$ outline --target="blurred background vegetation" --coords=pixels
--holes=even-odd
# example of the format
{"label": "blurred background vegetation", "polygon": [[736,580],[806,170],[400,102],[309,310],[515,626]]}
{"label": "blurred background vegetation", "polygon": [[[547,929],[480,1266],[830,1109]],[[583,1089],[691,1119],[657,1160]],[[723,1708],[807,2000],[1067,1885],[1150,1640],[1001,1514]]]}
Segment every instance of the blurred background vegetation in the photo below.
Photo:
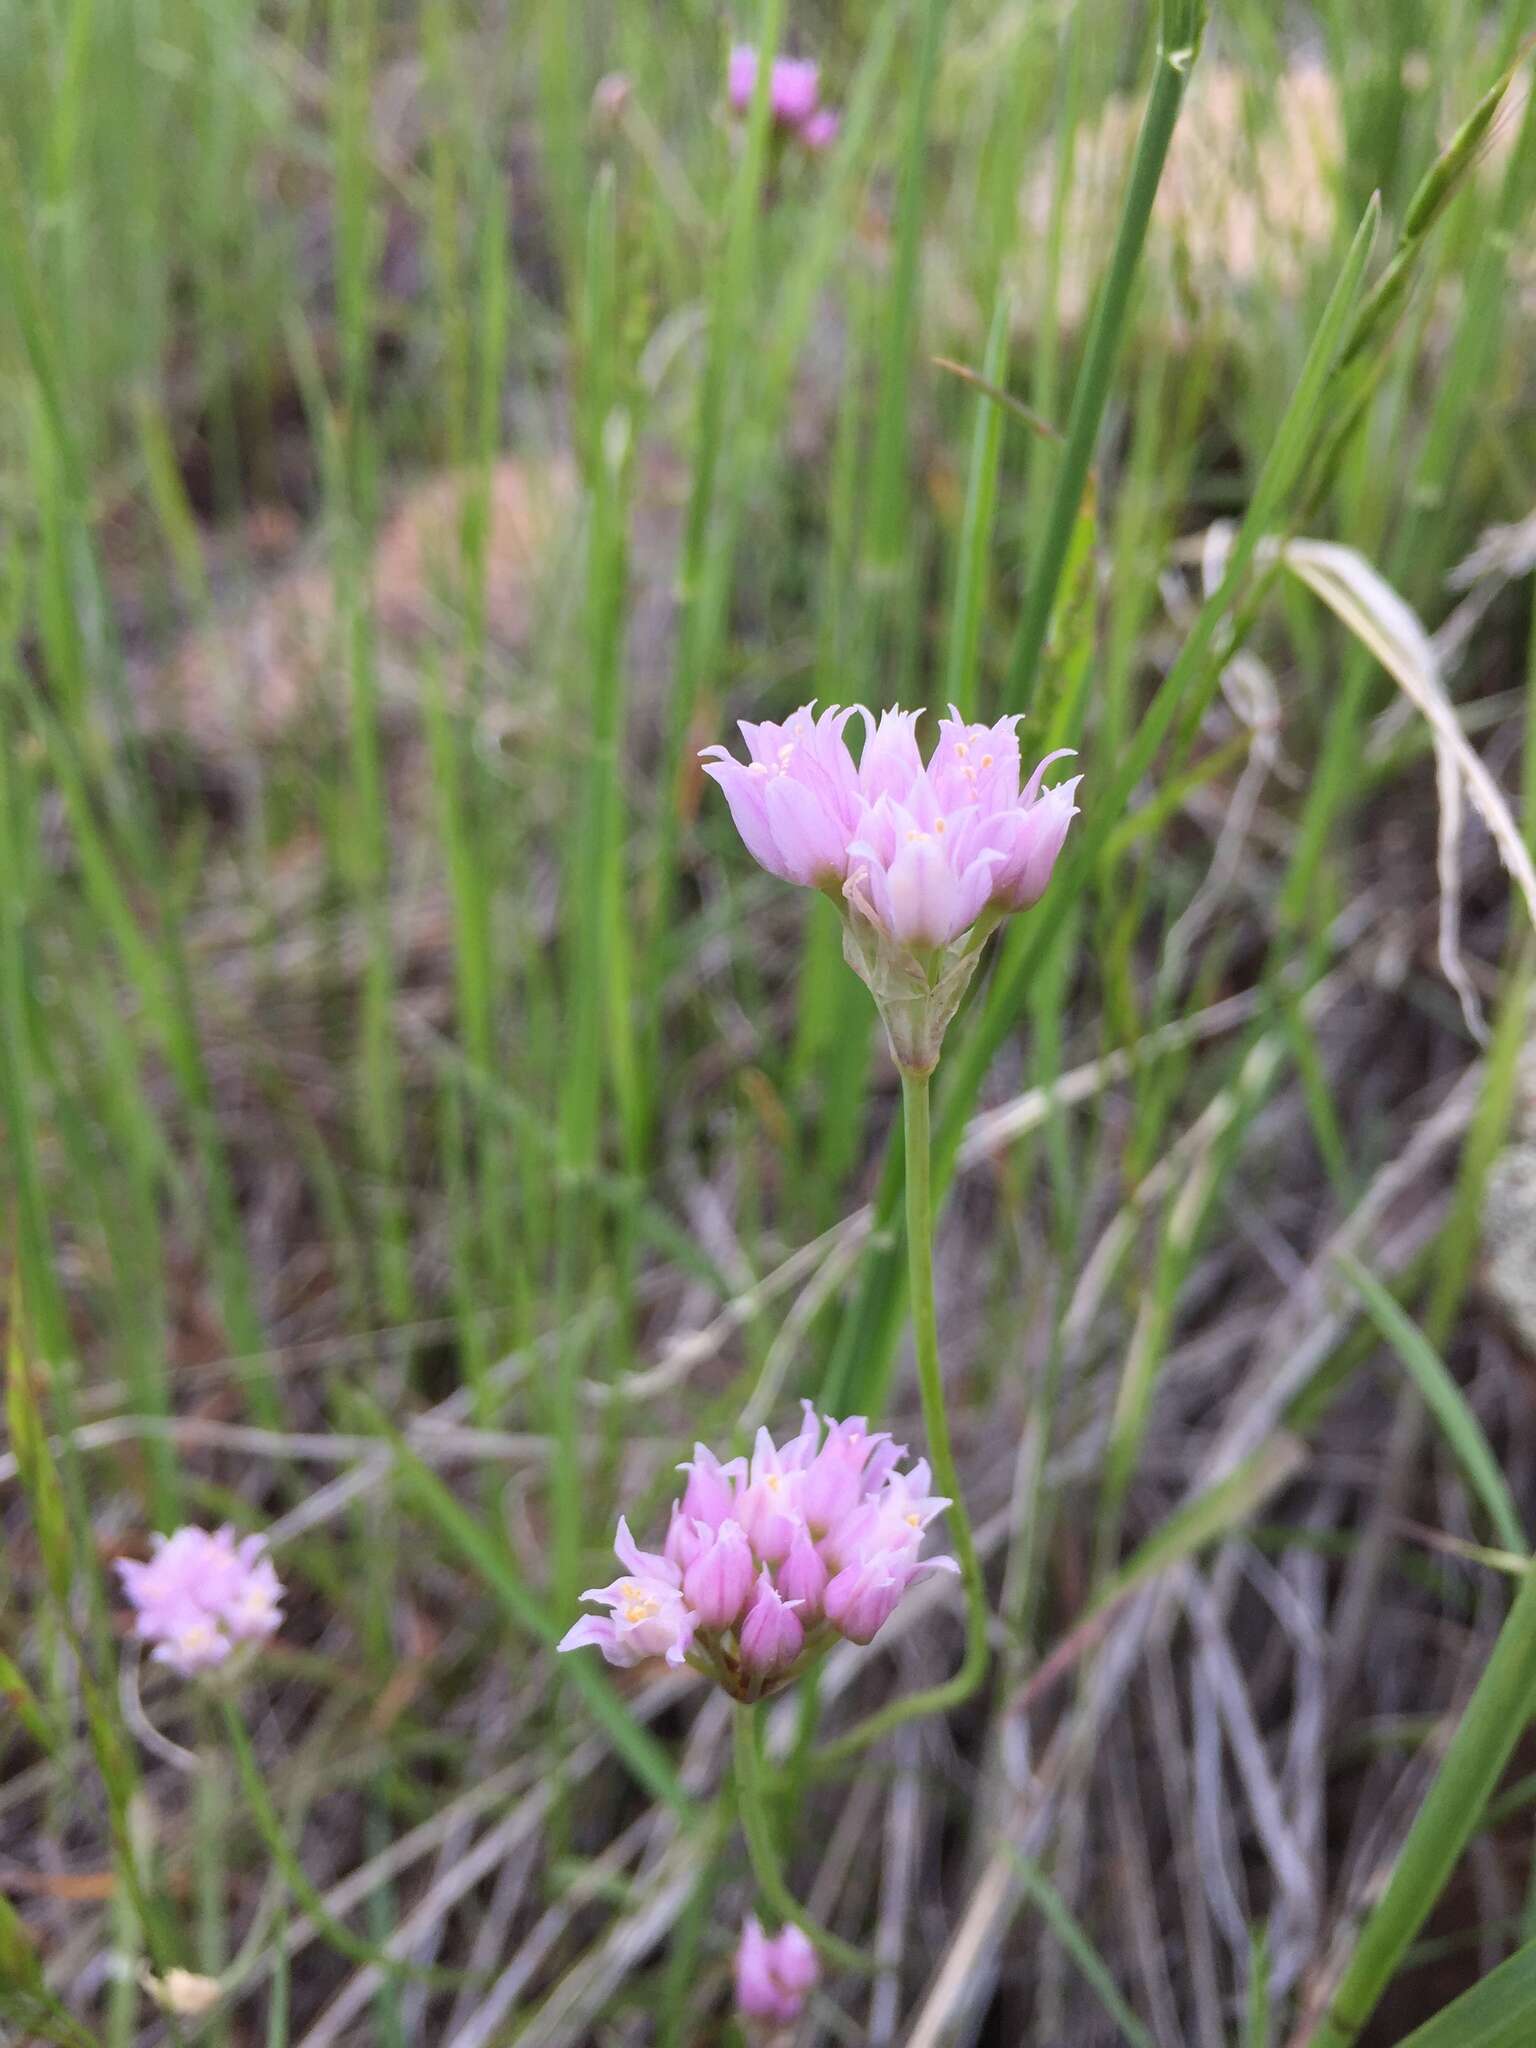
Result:
{"label": "blurred background vegetation", "polygon": [[[1519,58],[1536,6],[1453,0],[1226,1],[1199,42],[1195,8],[1100,1],[796,5],[783,28],[843,117],[836,147],[814,155],[730,115],[724,60],[762,21],[712,4],[468,6],[463,0],[6,0],[0,8],[0,1087],[14,1406],[1,1476],[0,1649],[24,1710],[0,1730],[0,1875],[65,2010],[112,2045],[173,2037],[137,1981],[140,1959],[223,1975],[229,1995],[182,2036],[220,2042],[709,2042],[725,2039],[726,1956],[749,1893],[738,1850],[678,1817],[720,1779],[725,1723],[687,1681],[555,1672],[549,1653],[624,1504],[652,1523],[688,1444],[785,1419],[803,1394],[917,1427],[901,1341],[892,1072],[831,914],[753,869],[695,768],[697,747],[811,698],[1027,712],[1025,751],[1078,747],[1084,817],[1049,902],[1008,939],[941,1072],[940,1314],[957,1434],[999,1601],[997,1680],[984,1700],[844,1775],[814,1773],[815,1706],[783,1720],[782,1842],[802,1897],[897,1968],[827,1985],[808,2040],[1257,2044],[1306,2040],[1495,1634],[1536,1503],[1536,1110],[1518,818],[1529,828],[1536,127]],[[257,1808],[185,1697],[147,1669],[120,1688],[105,1561],[184,1518],[273,1527],[291,1615],[249,1708],[280,1826],[354,1945],[345,1953],[286,1882]],[[1394,1953],[1372,2042],[1392,2043],[1534,1935],[1529,1781],[1514,1780],[1466,1826]],[[952,1667],[960,1622],[940,1593],[923,1627],[828,1674],[822,1722]],[[458,1979],[380,1970],[382,1949]]]}

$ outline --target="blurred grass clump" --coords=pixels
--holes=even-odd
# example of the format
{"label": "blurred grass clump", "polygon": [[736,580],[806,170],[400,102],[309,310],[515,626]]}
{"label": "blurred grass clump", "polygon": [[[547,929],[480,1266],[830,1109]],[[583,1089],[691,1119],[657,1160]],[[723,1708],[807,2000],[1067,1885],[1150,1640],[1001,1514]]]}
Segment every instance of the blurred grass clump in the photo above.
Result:
{"label": "blurred grass clump", "polygon": [[[1527,88],[1531,0],[1226,1],[893,4],[474,8],[459,0],[10,0],[0,15],[0,1098],[11,1422],[0,1464],[0,2015],[56,2041],[702,2043],[727,2039],[728,1945],[752,1894],[715,1807],[729,1729],[688,1678],[555,1669],[550,1653],[625,1501],[639,1533],[696,1435],[724,1444],[812,1397],[917,1434],[904,1325],[895,1078],[828,905],[765,884],[699,779],[697,747],[810,699],[1028,713],[1026,749],[1077,748],[1083,815],[1049,898],[1011,933],[953,1031],[937,1094],[938,1289],[951,1417],[997,1612],[993,1682],[960,1710],[840,1769],[817,1736],[959,1660],[961,1606],[945,1600],[769,1717],[779,1849],[812,1911],[887,1967],[828,1980],[805,2038],[884,2042],[1395,2043],[1482,1979],[1474,2020],[1531,2039],[1532,1781],[1501,1778],[1536,1700],[1504,1614],[1535,1511],[1530,930],[1536,117]],[[102,1566],[183,1519],[270,1528],[291,1601],[237,1739],[124,1649]],[[816,59],[839,135],[815,153],[726,105],[727,50],[759,36]],[[224,1986],[210,2013],[174,2020],[145,1997],[179,1967]],[[1380,1909],[1371,1910],[1484,1665],[1488,1677]]]}

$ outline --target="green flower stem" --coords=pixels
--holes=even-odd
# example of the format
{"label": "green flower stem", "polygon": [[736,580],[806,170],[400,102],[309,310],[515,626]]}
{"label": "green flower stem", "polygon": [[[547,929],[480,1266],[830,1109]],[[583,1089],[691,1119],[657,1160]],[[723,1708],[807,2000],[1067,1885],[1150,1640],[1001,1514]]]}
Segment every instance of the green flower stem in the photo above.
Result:
{"label": "green flower stem", "polygon": [[760,1894],[772,1915],[797,1925],[836,1967],[869,1975],[880,1967],[863,1951],[849,1944],[816,1922],[795,1900],[781,1869],[765,1802],[760,1737],[760,1706],[739,1706],[734,1713],[734,1760],[738,1813]]}
{"label": "green flower stem", "polygon": [[948,1521],[966,1595],[967,1627],[965,1655],[955,1676],[934,1687],[889,1704],[823,1750],[816,1759],[818,1769],[836,1765],[910,1720],[949,1710],[969,1698],[981,1682],[988,1662],[988,1613],[983,1576],[951,1446],[939,1356],[933,1280],[933,1218],[930,1128],[930,1074],[902,1067],[905,1142],[905,1177],[910,1306],[927,1447],[937,1491],[951,1499]]}

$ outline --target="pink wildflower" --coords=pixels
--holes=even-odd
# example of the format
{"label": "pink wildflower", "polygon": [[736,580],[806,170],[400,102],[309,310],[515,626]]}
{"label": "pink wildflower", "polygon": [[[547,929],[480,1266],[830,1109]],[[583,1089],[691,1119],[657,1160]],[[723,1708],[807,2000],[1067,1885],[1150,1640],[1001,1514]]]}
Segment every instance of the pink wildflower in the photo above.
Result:
{"label": "pink wildflower", "polygon": [[[769,89],[771,109],[777,124],[798,130],[817,110],[819,98],[819,66],[814,60],[780,56],[773,61]],[[740,44],[731,50],[727,70],[727,90],[731,105],[739,114],[748,111],[756,87],[758,60],[756,48]]]}
{"label": "pink wildflower", "polygon": [[793,1664],[804,1646],[805,1631],[793,1605],[778,1592],[764,1563],[739,1631],[739,1656],[742,1667],[759,1681],[775,1677]]}
{"label": "pink wildflower", "polygon": [[905,1450],[860,1418],[823,1419],[807,1401],[798,1432],[781,1444],[760,1429],[751,1456],[722,1463],[702,1444],[680,1469],[687,1477],[683,1496],[673,1504],[662,1553],[642,1552],[621,1519],[615,1548],[628,1576],[582,1596],[607,1608],[608,1614],[583,1616],[558,1645],[563,1651],[593,1644],[614,1664],[628,1666],[656,1656],[709,1673],[739,1700],[754,1700],[786,1684],[806,1653],[816,1653],[838,1636],[868,1641],[921,1570],[955,1568],[949,1559],[918,1561],[925,1533],[949,1503],[931,1493],[926,1461],[902,1470]]}
{"label": "pink wildflower", "polygon": [[736,45],[730,50],[727,69],[727,93],[732,108],[740,114],[748,110],[755,88],[759,54],[751,45]]}
{"label": "pink wildflower", "polygon": [[[814,151],[825,150],[834,141],[839,127],[838,113],[820,105],[820,68],[814,60],[780,56],[773,61],[769,84],[770,109],[776,126]],[[730,52],[727,69],[727,97],[735,113],[746,114],[752,102],[758,75],[758,52],[750,45],[736,45]]]}
{"label": "pink wildflower", "polygon": [[819,97],[819,65],[813,60],[780,57],[775,60],[770,83],[770,94],[774,118],[786,126],[799,128],[815,113]]}
{"label": "pink wildflower", "polygon": [[737,1489],[746,1480],[746,1461],[738,1457],[722,1465],[704,1445],[696,1443],[693,1459],[678,1467],[690,1475],[681,1503],[683,1514],[717,1528],[722,1520],[734,1514]]}
{"label": "pink wildflower", "polygon": [[626,1668],[660,1655],[674,1667],[684,1663],[693,1638],[697,1618],[684,1604],[679,1569],[664,1557],[641,1551],[634,1542],[625,1520],[621,1517],[614,1548],[630,1574],[603,1588],[585,1590],[581,1599],[610,1607],[609,1617],[583,1616],[563,1637],[557,1648],[563,1652],[590,1644],[600,1647],[607,1662]]}
{"label": "pink wildflower", "polygon": [[794,1605],[803,1624],[821,1619],[823,1598],[829,1578],[829,1570],[806,1526],[802,1525],[796,1531],[790,1547],[777,1572],[777,1585],[784,1598]]}
{"label": "pink wildflower", "polygon": [[212,1532],[190,1525],[154,1538],[149,1561],[119,1560],[117,1568],[123,1589],[134,1610],[134,1635],[153,1646],[153,1657],[184,1676],[198,1676],[224,1663],[238,1645],[266,1640],[280,1627],[283,1589],[266,1552],[266,1538],[258,1534],[239,1538],[228,1524]]}
{"label": "pink wildflower", "polygon": [[[820,1539],[879,1486],[902,1453],[883,1432],[871,1438],[863,1416],[830,1425],[824,1445],[807,1468],[798,1493],[799,1508],[813,1534]],[[872,1465],[870,1460],[878,1452],[878,1461]]]}
{"label": "pink wildflower", "polygon": [[848,1639],[867,1646],[897,1606],[903,1588],[902,1581],[884,1560],[875,1559],[850,1565],[834,1575],[825,1592],[824,1603],[828,1618]]}
{"label": "pink wildflower", "polygon": [[804,1431],[780,1452],[765,1429],[759,1430],[749,1470],[751,1480],[742,1498],[738,1512],[759,1556],[775,1564],[787,1555],[800,1518],[799,1503],[802,1482],[799,1475],[810,1461]]}
{"label": "pink wildflower", "polygon": [[740,1523],[727,1518],[714,1533],[706,1531],[701,1523],[693,1526],[706,1536],[698,1555],[683,1570],[682,1595],[702,1626],[715,1631],[735,1626],[753,1588],[755,1557]]}
{"label": "pink wildflower", "polygon": [[746,1919],[734,1961],[735,1994],[738,2011],[745,2020],[779,2026],[791,2024],[801,2016],[806,2000],[820,1978],[819,1962],[812,1944],[800,1928],[787,1923],[777,1936],[768,1937],[754,1915]]}
{"label": "pink wildflower", "polygon": [[[1044,789],[1043,774],[1067,749],[1043,759],[1021,788],[1016,716],[989,726],[966,723],[956,711],[941,721],[932,759],[924,764],[915,733],[919,713],[886,710],[877,722],[865,707],[830,707],[816,717],[808,704],[782,725],[741,723],[749,758],[744,764],[718,745],[703,750],[705,771],[720,783],[743,841],[760,865],[784,879],[832,894],[845,918],[845,954],[875,995],[901,1064],[929,1069],[990,931],[1005,916],[1030,906],[1043,894],[1075,813],[1078,778]],[[866,732],[857,764],[847,744],[846,727],[857,715]]]}

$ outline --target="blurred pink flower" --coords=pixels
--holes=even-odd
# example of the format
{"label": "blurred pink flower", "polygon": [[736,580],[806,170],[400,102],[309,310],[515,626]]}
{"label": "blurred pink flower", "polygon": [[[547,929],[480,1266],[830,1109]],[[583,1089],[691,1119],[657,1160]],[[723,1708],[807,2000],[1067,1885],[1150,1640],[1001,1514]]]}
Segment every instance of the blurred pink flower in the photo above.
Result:
{"label": "blurred pink flower", "polygon": [[746,1918],[733,1965],[737,2008],[743,2019],[779,2026],[791,2024],[801,2016],[807,1998],[820,1978],[819,1962],[809,1938],[796,1926],[788,1922],[776,1937],[767,1936],[755,1916]]}
{"label": "blurred pink flower", "polygon": [[739,113],[745,113],[750,105],[756,83],[758,64],[758,51],[750,45],[735,45],[729,53],[727,71],[727,93],[732,108]]}
{"label": "blurred pink flower", "polygon": [[751,1456],[722,1463],[702,1444],[679,1469],[687,1476],[683,1496],[673,1504],[662,1553],[642,1552],[622,1519],[615,1548],[629,1576],[582,1596],[610,1610],[578,1621],[558,1647],[598,1646],[609,1662],[626,1667],[659,1655],[675,1666],[687,1661],[745,1701],[778,1689],[838,1635],[867,1642],[921,1570],[955,1568],[949,1559],[918,1560],[925,1532],[950,1503],[932,1494],[926,1461],[900,1470],[906,1451],[858,1417],[832,1422],[805,1401],[800,1429],[781,1444],[760,1429]]}
{"label": "blurred pink flower", "polygon": [[[835,138],[839,124],[838,114],[819,105],[820,75],[816,60],[780,56],[774,59],[770,76],[769,92],[772,117],[779,128],[795,134],[812,150],[826,149]],[[731,106],[739,115],[748,112],[754,93],[758,74],[758,53],[751,45],[736,45],[730,52],[727,69],[727,95]]]}
{"label": "blurred pink flower", "polygon": [[[749,758],[743,763],[718,744],[702,751],[705,771],[721,785],[742,839],[758,863],[783,879],[832,894],[845,918],[845,955],[873,991],[902,1065],[930,1068],[988,933],[1003,917],[1035,903],[1047,885],[1074,815],[1078,776],[1044,789],[1043,773],[1070,749],[1047,755],[1021,787],[1016,715],[989,726],[966,723],[957,712],[942,720],[932,757],[925,765],[916,739],[917,712],[831,706],[817,716],[808,704],[784,723],[740,724]],[[846,727],[857,716],[866,733],[857,763],[847,744]]]}
{"label": "blurred pink flower", "polygon": [[212,1532],[188,1524],[169,1535],[155,1536],[149,1561],[119,1560],[117,1568],[123,1590],[134,1610],[134,1635],[153,1646],[153,1657],[184,1676],[196,1676],[222,1665],[238,1645],[266,1640],[280,1628],[283,1588],[266,1553],[266,1538],[258,1534],[239,1538],[228,1524]]}

